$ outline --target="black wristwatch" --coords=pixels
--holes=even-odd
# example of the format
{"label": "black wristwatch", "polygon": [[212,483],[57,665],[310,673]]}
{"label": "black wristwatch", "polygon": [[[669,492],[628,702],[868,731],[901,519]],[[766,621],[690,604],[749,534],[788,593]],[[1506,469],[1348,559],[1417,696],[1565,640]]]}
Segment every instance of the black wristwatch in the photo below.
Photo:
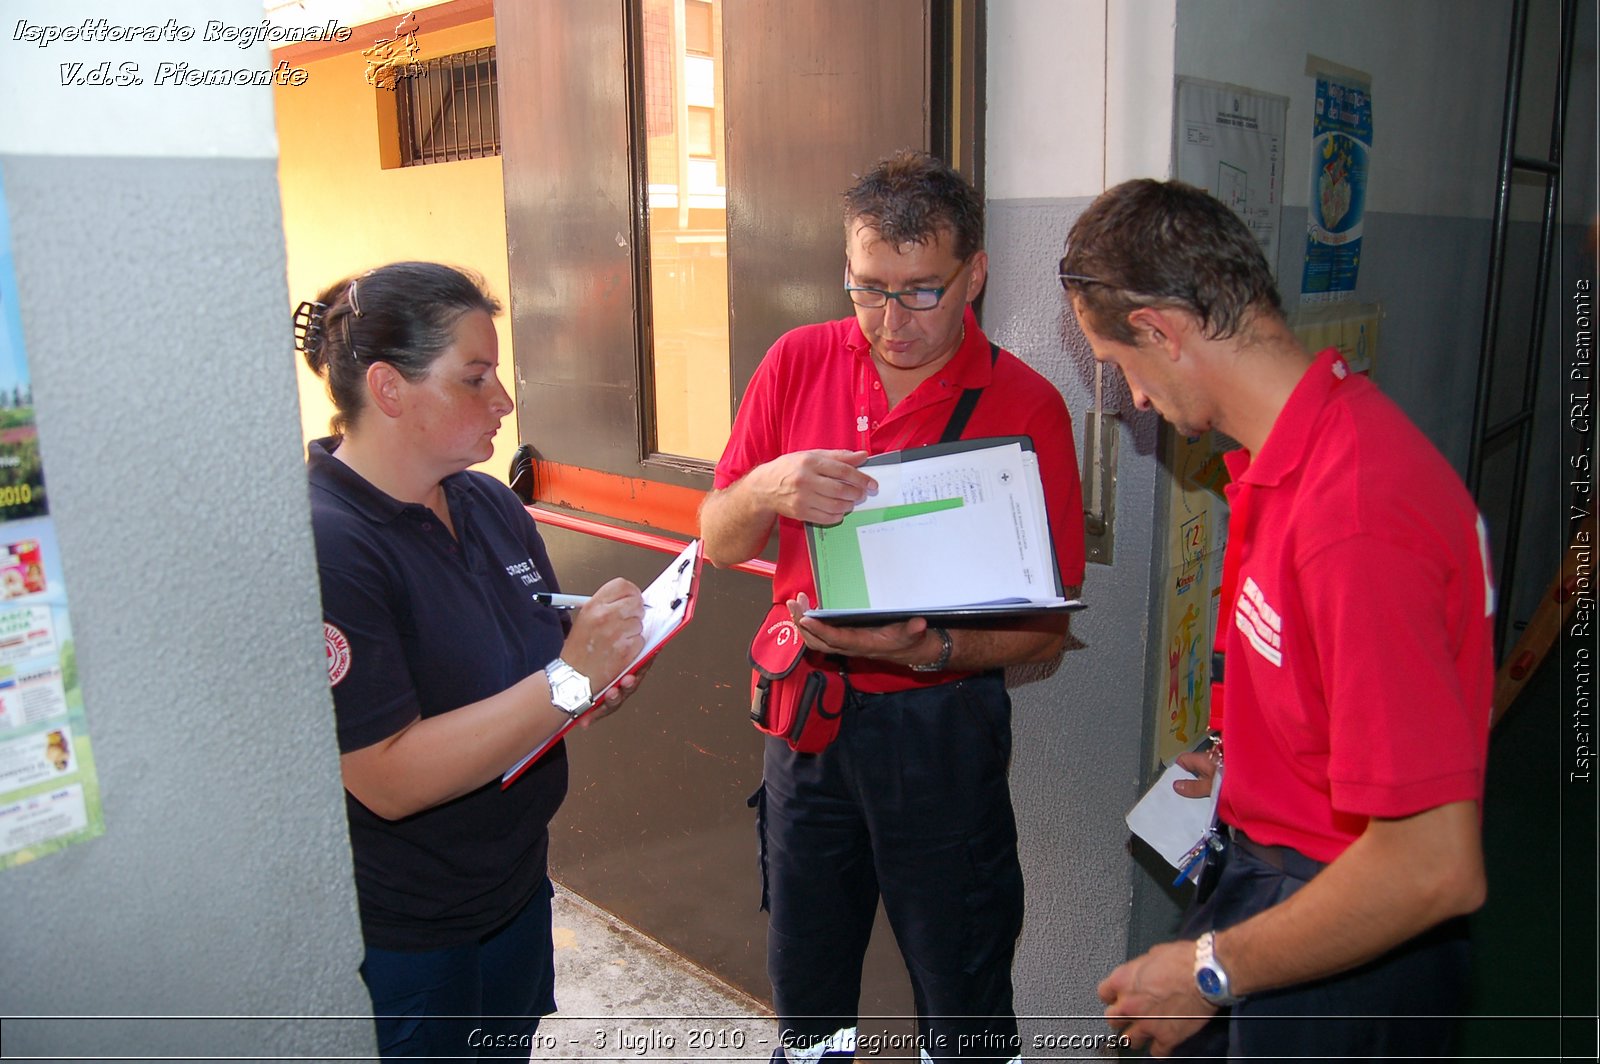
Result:
{"label": "black wristwatch", "polygon": [[908,667],[913,671],[924,672],[939,672],[944,670],[948,665],[953,649],[952,639],[947,630],[941,627],[934,627],[929,629],[936,634],[942,642],[941,652],[933,662],[921,664],[913,664]]}

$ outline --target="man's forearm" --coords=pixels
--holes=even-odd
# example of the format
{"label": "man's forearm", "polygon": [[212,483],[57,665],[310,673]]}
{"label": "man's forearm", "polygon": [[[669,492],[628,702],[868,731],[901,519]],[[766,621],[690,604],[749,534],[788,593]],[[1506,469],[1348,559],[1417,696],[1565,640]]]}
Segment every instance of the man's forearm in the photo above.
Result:
{"label": "man's forearm", "polygon": [[728,487],[709,493],[702,504],[699,515],[700,531],[707,559],[717,566],[735,565],[753,558],[764,549],[776,520],[776,513],[762,506],[748,475]]}
{"label": "man's forearm", "polygon": [[1477,803],[1464,800],[1398,820],[1375,820],[1355,843],[1303,888],[1278,905],[1216,935],[1216,956],[1228,973],[1232,992],[1244,995],[1318,979],[1365,963],[1450,917],[1472,912],[1483,902],[1484,882]]}
{"label": "man's forearm", "polygon": [[1062,651],[1069,621],[1065,615],[1024,622],[1025,626],[1011,629],[948,629],[952,642],[952,650],[946,671],[979,671],[1012,665],[1044,663],[1054,660]]}

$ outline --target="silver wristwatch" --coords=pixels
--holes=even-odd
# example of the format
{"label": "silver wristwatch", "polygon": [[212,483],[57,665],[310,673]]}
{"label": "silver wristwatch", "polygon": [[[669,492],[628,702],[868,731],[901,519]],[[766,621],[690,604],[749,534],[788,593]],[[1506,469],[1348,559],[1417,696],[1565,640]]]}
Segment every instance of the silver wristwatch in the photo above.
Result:
{"label": "silver wristwatch", "polygon": [[948,665],[953,649],[952,639],[948,631],[941,627],[934,627],[929,629],[942,640],[942,648],[936,659],[932,662],[921,664],[913,664],[909,666],[910,670],[920,672],[939,672],[944,670]]}
{"label": "silver wristwatch", "polygon": [[587,677],[558,656],[550,661],[545,668],[553,705],[571,718],[576,718],[590,708],[593,703],[591,685]]}
{"label": "silver wristwatch", "polygon": [[1214,941],[1215,933],[1208,931],[1196,940],[1194,969],[1197,990],[1206,1001],[1218,1007],[1227,1007],[1238,1003],[1242,998],[1231,993],[1230,979],[1215,956]]}

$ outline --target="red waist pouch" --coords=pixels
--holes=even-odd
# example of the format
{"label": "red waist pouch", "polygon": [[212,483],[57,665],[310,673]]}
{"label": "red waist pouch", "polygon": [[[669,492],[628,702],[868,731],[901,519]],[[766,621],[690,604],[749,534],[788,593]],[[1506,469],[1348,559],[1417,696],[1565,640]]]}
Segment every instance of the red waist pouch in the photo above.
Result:
{"label": "red waist pouch", "polygon": [[826,748],[837,736],[848,687],[840,659],[808,650],[784,603],[773,606],[753,640],[748,655],[752,667],[751,720],[759,731],[785,739],[793,751],[816,754]]}

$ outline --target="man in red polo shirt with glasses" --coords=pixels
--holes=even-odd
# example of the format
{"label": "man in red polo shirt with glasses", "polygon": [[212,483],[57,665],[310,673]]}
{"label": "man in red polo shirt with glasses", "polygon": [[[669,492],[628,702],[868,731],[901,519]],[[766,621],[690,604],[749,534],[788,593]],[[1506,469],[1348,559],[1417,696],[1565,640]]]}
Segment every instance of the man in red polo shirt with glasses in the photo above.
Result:
{"label": "man in red polo shirt with glasses", "polygon": [[[869,495],[876,483],[858,466],[871,455],[933,443],[960,427],[959,438],[1029,435],[1038,457],[1058,571],[1074,597],[1084,568],[1082,507],[1069,416],[1059,391],[1019,359],[989,344],[969,307],[986,281],[982,200],[958,173],[927,154],[906,152],[883,161],[845,194],[846,286],[855,316],[794,330],[776,341],[750,382],[700,518],[707,557],[720,566],[741,562],[762,551],[775,525],[779,534],[773,617],[794,619],[824,669],[843,670],[849,685],[836,739],[819,752],[796,752],[783,738],[767,737],[759,810],[769,924],[768,960],[782,1043],[774,1058],[800,1062],[855,1056],[861,967],[880,894],[911,976],[919,1014],[918,1046],[928,1059],[1015,1059],[1020,1052],[1009,971],[1022,919],[1022,881],[1008,781],[1011,712],[1001,670],[1006,665],[1054,660],[1065,644],[1066,617],[966,628],[930,626],[924,617],[879,627],[843,628],[800,617],[816,600],[803,524],[834,524]],[[961,425],[962,395],[977,396]]]}
{"label": "man in red polo shirt with glasses", "polygon": [[1193,186],[1144,180],[1121,184],[1100,196],[1073,226],[1060,276],[1095,357],[1120,367],[1140,408],[1152,407],[1187,435],[1217,429],[1243,445],[1228,456],[1230,517],[1217,641],[1224,653],[1212,723],[1222,742],[1211,754],[1179,757],[1199,777],[1184,793],[1209,793],[1215,763],[1223,764],[1219,811],[1223,847],[1185,919],[1182,936],[1115,969],[1098,988],[1111,1026],[1160,1055],[1385,1060],[1444,1055],[1467,987],[1465,919],[1485,894],[1479,816],[1491,705],[1493,592],[1484,523],[1454,470],[1398,408],[1330,349],[1313,357],[1289,331],[1266,263],[1245,225],[1225,205]]}

